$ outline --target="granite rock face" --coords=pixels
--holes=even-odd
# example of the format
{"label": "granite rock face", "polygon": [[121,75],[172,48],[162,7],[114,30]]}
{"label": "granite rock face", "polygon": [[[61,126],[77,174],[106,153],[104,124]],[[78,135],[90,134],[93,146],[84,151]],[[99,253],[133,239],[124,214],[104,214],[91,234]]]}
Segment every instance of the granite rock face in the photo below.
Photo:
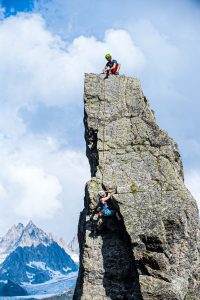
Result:
{"label": "granite rock face", "polygon": [[[129,77],[112,75],[104,81],[104,75],[86,74],[85,79],[84,94],[85,114],[84,119],[87,154],[91,170],[91,180],[86,184],[85,199],[85,207],[81,214],[79,224],[80,262],[80,269],[74,299],[91,300],[111,299],[156,300],[200,300],[200,257],[199,234],[199,218],[196,202],[184,185],[183,168],[177,145],[156,123],[154,115],[145,96],[142,91],[139,80]],[[98,191],[103,189],[112,189],[113,198],[123,218],[123,223],[111,218],[108,222],[104,231],[96,235],[94,231],[95,221],[90,221],[90,216],[97,203],[97,197]]]}

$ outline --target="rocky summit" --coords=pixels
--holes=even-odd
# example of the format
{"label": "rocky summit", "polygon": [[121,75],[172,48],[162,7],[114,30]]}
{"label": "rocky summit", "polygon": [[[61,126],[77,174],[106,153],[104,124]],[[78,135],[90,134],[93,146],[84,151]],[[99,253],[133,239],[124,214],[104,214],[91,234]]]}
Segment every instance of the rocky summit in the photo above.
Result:
{"label": "rocky summit", "polygon": [[[200,257],[199,234],[199,216],[196,202],[185,186],[182,162],[177,145],[169,135],[156,124],[154,114],[146,97],[144,96],[138,79],[129,77],[112,75],[105,79],[103,75],[85,74],[84,105],[85,110],[84,121],[85,127],[86,151],[91,170],[91,179],[86,185],[84,204],[85,208],[80,215],[79,228],[80,258],[80,269],[74,299],[91,300],[111,299],[156,300],[200,300]],[[121,215],[121,222],[114,218],[107,218],[105,229],[97,233],[95,229],[97,218],[89,219],[97,204],[98,190],[112,190],[112,199]]]}

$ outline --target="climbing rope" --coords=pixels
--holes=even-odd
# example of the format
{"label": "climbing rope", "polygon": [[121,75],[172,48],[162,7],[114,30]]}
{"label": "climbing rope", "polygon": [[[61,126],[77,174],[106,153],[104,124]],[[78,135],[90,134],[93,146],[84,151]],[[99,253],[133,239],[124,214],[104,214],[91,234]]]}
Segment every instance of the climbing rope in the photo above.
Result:
{"label": "climbing rope", "polygon": [[102,148],[103,155],[102,170],[102,184],[103,182],[104,177],[105,165],[105,129],[106,123],[105,110],[106,94],[106,83],[104,79],[104,101],[103,116],[104,120],[103,121],[103,150]]}

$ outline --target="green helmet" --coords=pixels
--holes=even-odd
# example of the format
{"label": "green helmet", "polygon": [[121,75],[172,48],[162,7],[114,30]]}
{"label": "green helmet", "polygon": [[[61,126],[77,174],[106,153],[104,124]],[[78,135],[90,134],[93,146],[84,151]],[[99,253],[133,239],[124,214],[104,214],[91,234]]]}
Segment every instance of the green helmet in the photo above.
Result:
{"label": "green helmet", "polygon": [[106,60],[107,59],[111,58],[111,53],[110,55],[109,53],[105,55]]}

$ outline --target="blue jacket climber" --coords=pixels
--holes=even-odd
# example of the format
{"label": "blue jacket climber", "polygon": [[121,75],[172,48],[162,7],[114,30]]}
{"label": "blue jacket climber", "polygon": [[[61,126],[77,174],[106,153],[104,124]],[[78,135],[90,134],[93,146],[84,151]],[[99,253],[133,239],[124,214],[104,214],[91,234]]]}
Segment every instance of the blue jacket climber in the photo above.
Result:
{"label": "blue jacket climber", "polygon": [[111,208],[108,202],[109,199],[111,199],[111,195],[110,191],[104,192],[106,191],[100,191],[98,194],[98,203],[99,217],[104,219],[105,218],[113,216],[116,216],[118,220],[122,220],[121,219],[118,212],[115,209]]}

